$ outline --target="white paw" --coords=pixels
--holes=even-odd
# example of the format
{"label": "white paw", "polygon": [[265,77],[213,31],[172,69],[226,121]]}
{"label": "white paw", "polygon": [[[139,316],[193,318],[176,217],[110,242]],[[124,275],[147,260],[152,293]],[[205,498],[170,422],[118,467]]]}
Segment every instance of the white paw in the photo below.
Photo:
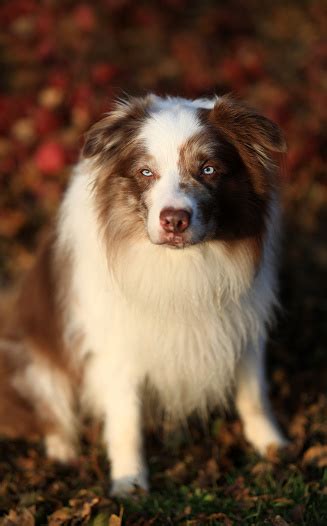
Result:
{"label": "white paw", "polygon": [[121,497],[125,497],[140,489],[146,492],[149,490],[148,486],[147,477],[145,472],[139,474],[133,475],[129,475],[114,479],[112,482],[111,492],[110,492],[112,496]]}
{"label": "white paw", "polygon": [[273,446],[279,448],[287,447],[288,442],[276,424],[263,416],[264,415],[258,415],[252,417],[247,423],[245,427],[245,435],[247,439],[260,454],[264,456],[267,452],[269,446]]}
{"label": "white paw", "polygon": [[58,462],[67,463],[77,458],[75,446],[71,442],[60,435],[56,434],[49,435],[45,437],[45,441],[46,453],[48,458],[58,461]]}

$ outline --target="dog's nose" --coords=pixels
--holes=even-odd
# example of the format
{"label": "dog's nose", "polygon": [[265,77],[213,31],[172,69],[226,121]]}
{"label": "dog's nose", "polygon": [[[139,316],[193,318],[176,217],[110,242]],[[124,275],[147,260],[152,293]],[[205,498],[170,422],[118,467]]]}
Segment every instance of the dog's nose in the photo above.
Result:
{"label": "dog's nose", "polygon": [[166,208],[161,211],[160,216],[160,223],[163,229],[167,232],[182,233],[189,227],[190,223],[191,215],[188,211],[183,209]]}

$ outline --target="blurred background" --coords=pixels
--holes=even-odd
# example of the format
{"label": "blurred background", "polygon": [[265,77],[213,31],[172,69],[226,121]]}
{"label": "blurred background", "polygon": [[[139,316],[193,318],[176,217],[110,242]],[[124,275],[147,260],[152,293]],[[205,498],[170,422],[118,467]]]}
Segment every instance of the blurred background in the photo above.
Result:
{"label": "blurred background", "polygon": [[[326,402],[327,310],[326,287],[327,180],[326,176],[327,56],[327,3],[323,0],[232,0],[226,1],[188,0],[96,0],[89,2],[70,0],[13,0],[0,2],[1,35],[0,39],[0,283],[6,284],[31,265],[38,234],[54,215],[69,175],[70,167],[77,159],[85,130],[110,107],[114,98],[125,93],[141,95],[149,91],[194,97],[233,92],[279,124],[285,132],[289,148],[285,170],[282,175],[285,218],[281,272],[281,291],[283,310],[270,344],[270,365],[274,400],[282,420],[301,451],[313,444],[326,442]],[[326,452],[322,465],[327,465]]]}

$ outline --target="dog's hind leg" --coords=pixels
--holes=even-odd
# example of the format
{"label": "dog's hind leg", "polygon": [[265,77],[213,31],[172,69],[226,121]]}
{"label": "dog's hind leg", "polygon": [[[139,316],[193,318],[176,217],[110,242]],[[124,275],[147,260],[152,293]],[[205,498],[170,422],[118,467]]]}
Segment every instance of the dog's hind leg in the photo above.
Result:
{"label": "dog's hind leg", "polygon": [[72,388],[68,377],[61,371],[44,360],[36,359],[31,353],[27,353],[24,344],[2,339],[0,343],[0,374],[1,378],[0,391],[0,433],[10,437],[21,437],[44,436],[47,455],[56,460],[64,462],[71,460],[76,456],[76,439],[78,427],[74,410],[74,400]]}
{"label": "dog's hind leg", "polygon": [[74,408],[74,398],[69,379],[62,371],[44,364],[34,364],[29,366],[25,373],[26,381],[30,384],[35,381],[35,386],[32,390],[31,394],[34,400],[40,420],[43,422],[46,430],[45,435],[45,444],[46,452],[48,457],[61,462],[67,462],[73,460],[76,456],[77,433],[78,427],[76,415]]}

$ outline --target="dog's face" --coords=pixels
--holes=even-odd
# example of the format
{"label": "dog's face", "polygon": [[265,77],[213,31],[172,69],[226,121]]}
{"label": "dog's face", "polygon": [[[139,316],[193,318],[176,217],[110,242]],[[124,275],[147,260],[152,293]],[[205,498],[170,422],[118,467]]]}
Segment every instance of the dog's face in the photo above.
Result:
{"label": "dog's face", "polygon": [[266,212],[273,187],[276,163],[272,153],[285,151],[285,145],[279,129],[273,123],[226,97],[211,100],[163,99],[153,96],[142,99],[136,99],[118,105],[112,113],[93,127],[88,134],[84,149],[84,156],[95,160],[98,175],[95,184],[96,197],[100,221],[112,239],[127,238],[134,235],[147,236],[153,244],[181,248],[208,240],[221,240],[225,242],[233,242],[246,239],[259,240],[264,229]]}
{"label": "dog's face", "polygon": [[222,228],[218,205],[220,189],[227,174],[233,168],[234,173],[237,169],[237,153],[210,127],[205,114],[201,114],[196,108],[179,106],[175,108],[168,108],[150,116],[141,127],[140,136],[148,155],[148,159],[141,159],[140,172],[148,180],[148,187],[144,194],[144,204],[146,208],[147,230],[150,240],[156,244],[164,244],[174,247],[182,247],[218,236],[218,225]]}

